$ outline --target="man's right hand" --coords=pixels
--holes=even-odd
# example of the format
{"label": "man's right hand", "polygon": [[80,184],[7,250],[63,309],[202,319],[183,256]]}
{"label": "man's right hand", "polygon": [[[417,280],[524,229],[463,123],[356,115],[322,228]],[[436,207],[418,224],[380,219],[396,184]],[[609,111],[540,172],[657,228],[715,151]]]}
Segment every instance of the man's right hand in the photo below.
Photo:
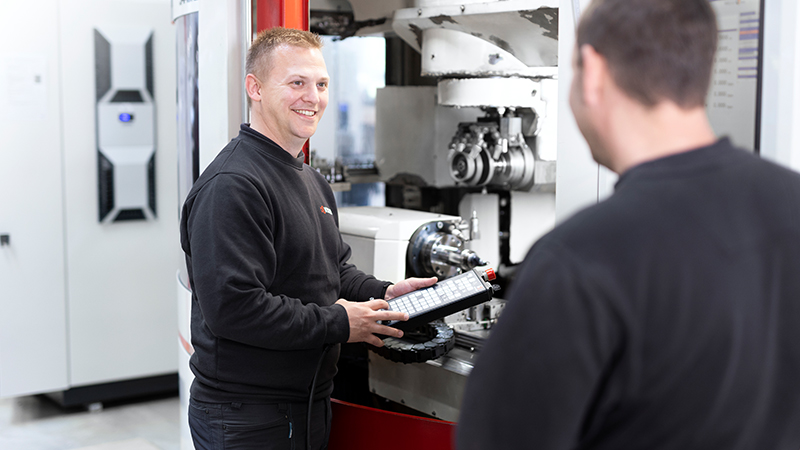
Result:
{"label": "man's right hand", "polygon": [[385,300],[372,300],[365,302],[351,302],[344,299],[340,299],[335,303],[344,307],[348,316],[350,328],[350,334],[348,342],[365,342],[375,346],[380,347],[384,345],[383,341],[374,334],[396,337],[402,337],[403,333],[401,330],[383,325],[377,321],[392,320],[408,320],[408,313],[387,310],[389,306]]}

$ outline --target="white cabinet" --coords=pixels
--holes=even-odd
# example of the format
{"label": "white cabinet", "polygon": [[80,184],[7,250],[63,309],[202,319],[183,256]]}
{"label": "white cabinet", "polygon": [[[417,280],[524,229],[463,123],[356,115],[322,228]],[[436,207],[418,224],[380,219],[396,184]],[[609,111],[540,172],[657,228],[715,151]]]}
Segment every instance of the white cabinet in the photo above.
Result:
{"label": "white cabinet", "polygon": [[[131,1],[73,0],[45,0],[38,2],[1,2],[0,7],[0,193],[0,235],[9,234],[9,245],[0,245],[0,395],[4,397],[58,391],[177,374],[174,342],[177,338],[174,273],[183,260],[178,238],[175,115],[175,31],[170,21],[170,0]],[[147,27],[153,30],[152,54],[156,136],[155,183],[157,216],[150,220],[102,223],[98,219],[98,181],[94,28]]]}
{"label": "white cabinet", "polygon": [[[8,243],[0,246],[0,396],[11,396],[67,388],[67,361],[62,168],[60,95],[57,36],[57,12],[55,0],[45,0],[41,2],[4,2],[0,10],[0,197],[0,235],[8,235]],[[20,17],[36,17],[36,27],[27,27],[13,19]]]}

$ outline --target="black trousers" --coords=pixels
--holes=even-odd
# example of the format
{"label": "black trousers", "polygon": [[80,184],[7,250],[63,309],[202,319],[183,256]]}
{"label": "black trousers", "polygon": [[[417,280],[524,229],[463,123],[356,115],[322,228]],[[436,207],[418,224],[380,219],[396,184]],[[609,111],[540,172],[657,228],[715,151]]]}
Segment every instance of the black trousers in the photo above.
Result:
{"label": "black trousers", "polygon": [[[189,414],[189,424],[195,449],[200,450],[306,450],[307,403],[256,404],[236,403],[207,403],[190,399]],[[313,403],[312,409],[311,430],[312,450],[326,450],[330,432],[331,414],[330,398]]]}

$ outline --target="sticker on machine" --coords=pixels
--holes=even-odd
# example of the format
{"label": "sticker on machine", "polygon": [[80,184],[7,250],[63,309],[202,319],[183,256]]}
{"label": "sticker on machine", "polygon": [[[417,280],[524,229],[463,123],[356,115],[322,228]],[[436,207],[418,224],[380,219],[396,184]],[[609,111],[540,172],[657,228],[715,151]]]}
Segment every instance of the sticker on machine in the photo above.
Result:
{"label": "sticker on machine", "polygon": [[26,120],[30,121],[45,120],[47,113],[47,86],[46,82],[47,58],[45,54],[7,54],[0,56],[0,117],[9,120]]}

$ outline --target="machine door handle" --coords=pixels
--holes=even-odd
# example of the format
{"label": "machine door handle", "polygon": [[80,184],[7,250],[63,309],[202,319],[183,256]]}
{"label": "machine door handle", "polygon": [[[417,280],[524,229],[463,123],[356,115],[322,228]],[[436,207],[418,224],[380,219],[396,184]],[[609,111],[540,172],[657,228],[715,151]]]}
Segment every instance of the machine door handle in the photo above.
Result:
{"label": "machine door handle", "polygon": [[10,246],[10,235],[8,234],[0,234],[0,246],[6,246],[6,245]]}

